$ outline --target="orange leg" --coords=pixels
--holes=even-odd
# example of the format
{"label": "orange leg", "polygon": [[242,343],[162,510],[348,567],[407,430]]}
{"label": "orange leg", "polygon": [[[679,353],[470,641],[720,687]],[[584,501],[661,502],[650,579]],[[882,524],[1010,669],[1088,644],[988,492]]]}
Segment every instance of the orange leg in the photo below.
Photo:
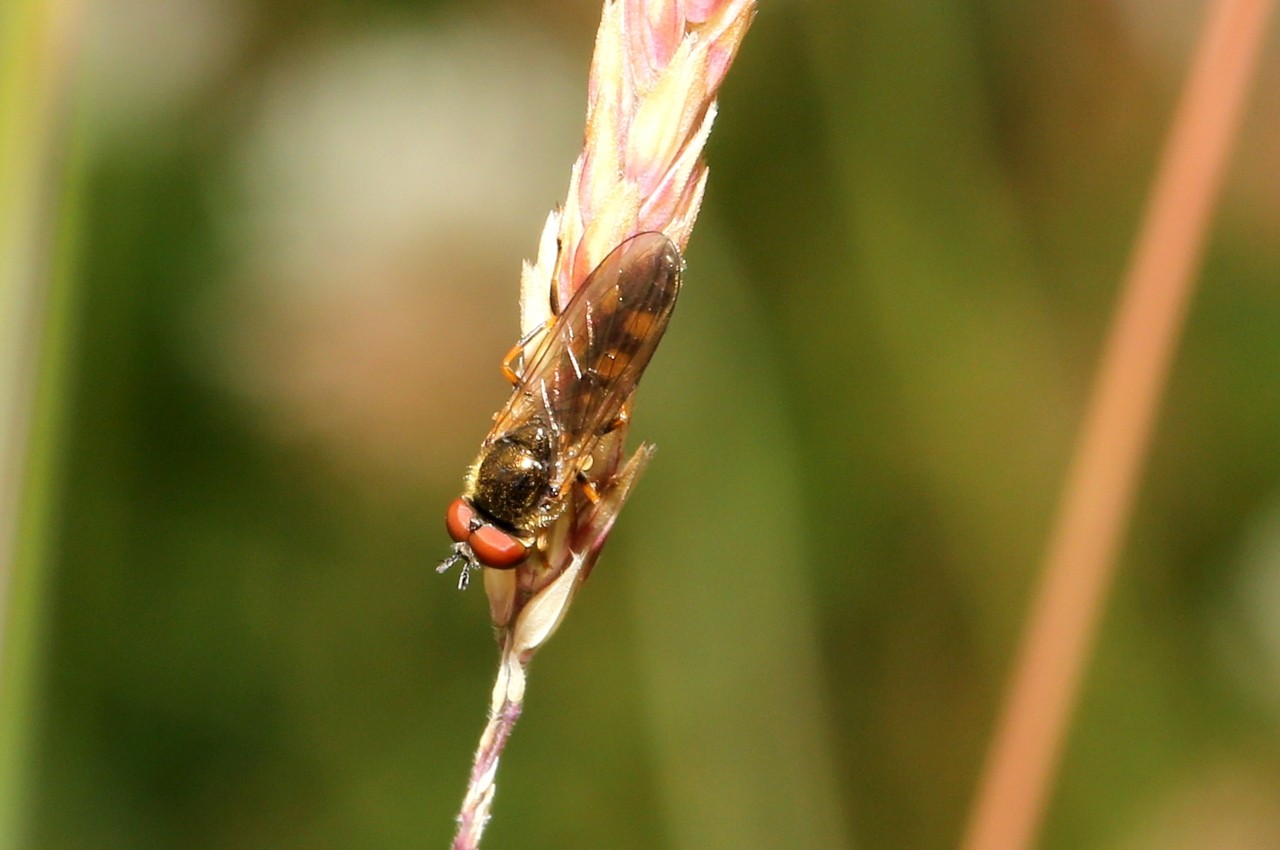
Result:
{"label": "orange leg", "polygon": [[[532,341],[549,328],[554,320],[550,320],[539,325],[519,340],[508,352],[504,358],[501,366],[504,377],[514,386],[519,386],[523,378],[524,356]],[[516,363],[520,360],[520,368],[516,369]]]}
{"label": "orange leg", "polygon": [[507,354],[502,362],[501,367],[504,378],[514,386],[518,386],[521,380],[521,375],[514,367],[515,362],[523,357],[523,348],[522,344],[518,342]]}
{"label": "orange leg", "polygon": [[629,408],[623,407],[614,419],[607,423],[601,432],[601,436],[608,434],[629,423]]}
{"label": "orange leg", "polygon": [[589,481],[584,478],[580,478],[579,483],[584,494],[593,505],[598,503],[601,497],[599,490]]}
{"label": "orange leg", "polygon": [[[519,386],[523,377],[523,362],[519,371],[515,367],[516,362],[523,359],[524,353],[532,341],[553,325],[559,314],[559,279],[553,276],[549,292],[551,318],[540,324],[518,341],[507,354],[502,363],[502,371],[505,379],[515,386]],[[558,237],[556,243],[557,258],[553,268],[558,267],[563,247]]]}

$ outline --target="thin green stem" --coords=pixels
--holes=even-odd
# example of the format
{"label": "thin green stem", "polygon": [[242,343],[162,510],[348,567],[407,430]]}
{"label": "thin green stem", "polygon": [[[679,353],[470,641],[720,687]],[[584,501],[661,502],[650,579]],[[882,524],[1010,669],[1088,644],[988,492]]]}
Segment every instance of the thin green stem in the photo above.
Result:
{"label": "thin green stem", "polygon": [[33,731],[36,727],[48,567],[54,544],[53,528],[66,397],[73,289],[70,272],[77,205],[71,198],[76,182],[67,180],[70,90],[80,16],[79,3],[60,0],[16,0],[0,6],[0,247],[0,642],[0,847],[24,846],[30,799]]}

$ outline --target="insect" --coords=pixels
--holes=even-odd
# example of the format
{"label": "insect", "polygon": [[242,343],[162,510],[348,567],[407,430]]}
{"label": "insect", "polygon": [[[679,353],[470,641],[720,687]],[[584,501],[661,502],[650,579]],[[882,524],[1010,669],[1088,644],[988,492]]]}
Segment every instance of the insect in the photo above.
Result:
{"label": "insect", "polygon": [[[460,564],[459,588],[466,589],[470,571],[483,566],[498,569],[515,569],[533,553],[538,532],[563,514],[576,483],[592,501],[599,496],[585,476],[600,439],[626,421],[630,399],[668,325],[680,286],[684,262],[677,247],[662,232],[644,232],[623,242],[598,265],[559,313],[542,330],[516,346],[503,367],[516,389],[499,413],[467,475],[463,493],[446,508],[446,529],[455,542],[451,553],[436,569],[442,573]],[[525,365],[518,375],[511,365],[518,359]],[[526,357],[523,345],[533,346]]]}

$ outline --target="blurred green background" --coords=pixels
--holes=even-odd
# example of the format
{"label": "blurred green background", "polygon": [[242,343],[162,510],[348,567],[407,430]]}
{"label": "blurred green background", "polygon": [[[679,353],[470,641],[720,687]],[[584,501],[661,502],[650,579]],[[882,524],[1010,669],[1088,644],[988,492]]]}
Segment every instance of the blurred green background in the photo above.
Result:
{"label": "blurred green background", "polygon": [[[70,117],[50,138],[58,232],[49,275],[65,285],[53,345],[69,355],[44,427],[52,462],[36,466],[50,506],[35,597],[11,595],[36,621],[21,790],[30,806],[15,846],[59,850],[447,847],[497,662],[483,594],[432,572],[448,546],[441,516],[506,389],[497,366],[517,333],[516,281],[580,144],[586,72],[599,6],[588,2],[295,2],[130,0],[70,7],[82,38]],[[504,760],[487,848],[950,848],[958,843],[1123,265],[1198,24],[1200,3],[1152,0],[853,2],[765,2],[728,79],[708,153],[712,172],[678,314],[639,396],[631,435],[660,449],[565,625],[534,663],[526,711]],[[1120,567],[1043,835],[1047,850],[1280,847],[1280,100],[1280,51],[1273,33],[1237,148]]]}

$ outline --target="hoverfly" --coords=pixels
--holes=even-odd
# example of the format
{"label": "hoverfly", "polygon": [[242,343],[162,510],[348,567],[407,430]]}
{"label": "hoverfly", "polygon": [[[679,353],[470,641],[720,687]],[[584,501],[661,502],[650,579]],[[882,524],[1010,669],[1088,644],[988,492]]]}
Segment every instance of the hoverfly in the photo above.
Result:
{"label": "hoverfly", "polygon": [[[644,232],[623,242],[598,265],[559,313],[551,319],[526,357],[518,345],[504,367],[516,388],[498,415],[467,475],[463,494],[448,506],[445,525],[454,542],[453,551],[436,569],[442,573],[457,563],[461,566],[459,588],[466,588],[470,571],[485,566],[497,569],[515,569],[532,554],[538,533],[564,513],[574,485],[580,482],[591,496],[594,491],[585,476],[599,440],[626,420],[630,400],[668,324],[680,286],[684,262],[677,247],[661,232]],[[517,358],[525,364],[519,375],[510,366]]]}

